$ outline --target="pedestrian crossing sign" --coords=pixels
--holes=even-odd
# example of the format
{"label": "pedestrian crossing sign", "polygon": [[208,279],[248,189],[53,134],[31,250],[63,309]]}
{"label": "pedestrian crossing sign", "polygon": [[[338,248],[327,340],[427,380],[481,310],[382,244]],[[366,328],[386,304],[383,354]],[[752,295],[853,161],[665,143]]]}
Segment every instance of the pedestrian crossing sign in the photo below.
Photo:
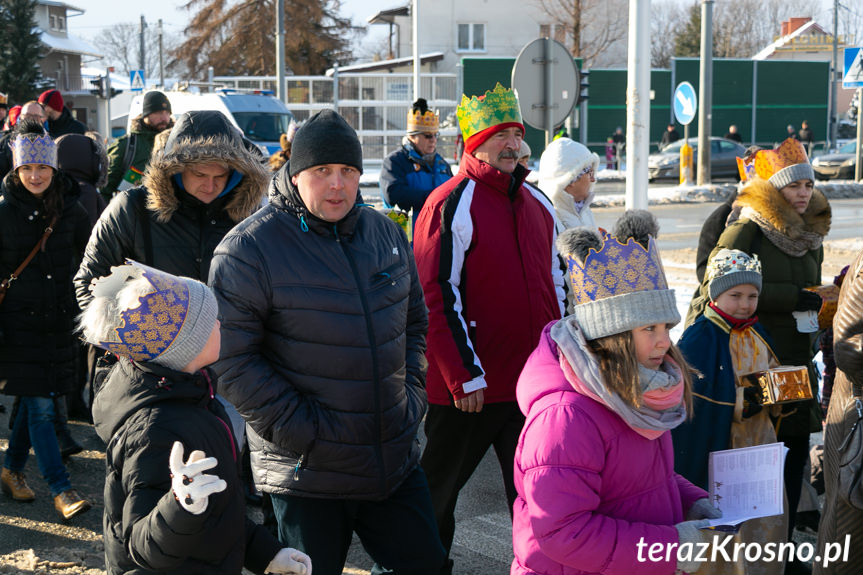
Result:
{"label": "pedestrian crossing sign", "polygon": [[853,48],[845,48],[844,53],[844,63],[843,88],[859,88],[863,87],[863,47],[855,47]]}
{"label": "pedestrian crossing sign", "polygon": [[130,73],[130,91],[135,92],[142,92],[145,86],[144,77],[144,70],[131,70]]}

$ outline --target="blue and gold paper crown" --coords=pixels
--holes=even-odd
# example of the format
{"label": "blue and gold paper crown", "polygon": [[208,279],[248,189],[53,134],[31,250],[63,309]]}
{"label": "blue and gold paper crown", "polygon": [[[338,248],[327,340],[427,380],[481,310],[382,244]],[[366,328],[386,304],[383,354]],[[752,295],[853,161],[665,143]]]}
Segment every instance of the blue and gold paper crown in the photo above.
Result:
{"label": "blue and gold paper crown", "polygon": [[34,164],[45,165],[57,169],[57,157],[56,144],[47,133],[40,136],[33,134],[20,134],[10,143],[13,153],[13,169],[16,169],[22,165]]}
{"label": "blue and gold paper crown", "polygon": [[512,123],[522,124],[518,101],[513,90],[505,88],[498,82],[493,90],[487,92],[481,96],[472,96],[470,99],[464,94],[457,110],[457,115],[461,131],[465,142],[478,133],[496,125]]}
{"label": "blue and gold paper crown", "polygon": [[[623,333],[642,326],[661,324],[677,324],[680,319],[673,290],[668,288],[659,252],[652,236],[646,237],[647,248],[631,237],[624,243],[607,234],[601,239],[601,249],[589,248],[583,258],[573,253],[566,253],[574,302],[572,313],[586,339],[592,340]],[[564,232],[557,244],[561,246],[582,232],[583,228],[574,228]],[[571,232],[575,235],[566,238]]]}
{"label": "blue and gold paper crown", "polygon": [[212,291],[204,284],[194,279],[175,276],[127,259],[127,265],[112,267],[111,275],[93,280],[91,287],[94,298],[85,313],[85,317],[93,312],[91,320],[97,323],[105,320],[103,309],[107,312],[108,329],[104,331],[90,331],[84,326],[84,332],[89,342],[122,356],[138,361],[152,362],[176,370],[184,370],[196,360],[214,361],[210,354],[202,355],[208,347],[217,324],[218,304]]}
{"label": "blue and gold paper crown", "polygon": [[[151,361],[160,356],[176,339],[186,319],[189,306],[189,288],[180,279],[145,266],[140,266],[143,277],[147,279],[155,290],[138,298],[139,305],[121,312],[122,323],[115,330],[117,341],[107,341],[99,342],[100,346],[118,355],[126,356],[138,361]],[[131,273],[121,269],[120,273],[127,273],[120,280],[124,281]],[[98,283],[94,289],[94,295],[99,295]]]}
{"label": "blue and gold paper crown", "polygon": [[574,298],[576,305],[590,302],[605,298],[641,291],[663,290],[668,288],[658,249],[654,239],[650,237],[647,249],[630,237],[626,243],[621,243],[615,238],[607,235],[603,239],[603,247],[598,251],[591,248],[583,262],[572,256],[568,256],[568,265]]}

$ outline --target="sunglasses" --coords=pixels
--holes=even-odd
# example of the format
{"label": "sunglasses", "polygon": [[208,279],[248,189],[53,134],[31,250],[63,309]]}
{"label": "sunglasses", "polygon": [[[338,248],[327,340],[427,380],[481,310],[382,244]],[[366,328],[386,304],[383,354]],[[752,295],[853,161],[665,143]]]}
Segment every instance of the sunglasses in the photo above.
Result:
{"label": "sunglasses", "polygon": [[435,139],[439,138],[439,133],[422,133],[421,135],[426,139],[428,140]]}

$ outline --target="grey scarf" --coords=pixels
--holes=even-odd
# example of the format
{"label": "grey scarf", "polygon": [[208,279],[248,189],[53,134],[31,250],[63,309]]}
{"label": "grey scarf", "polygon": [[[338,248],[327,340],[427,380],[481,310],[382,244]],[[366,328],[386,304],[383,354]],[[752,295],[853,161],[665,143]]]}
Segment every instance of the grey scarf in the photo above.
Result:
{"label": "grey scarf", "polygon": [[[567,316],[551,327],[550,334],[581,383],[590,396],[602,403],[625,421],[630,428],[642,435],[644,430],[660,433],[675,428],[686,420],[686,408],[683,400],[675,407],[660,411],[655,410],[643,404],[639,407],[633,407],[604,385],[600,371],[598,361],[588,346],[583,334],[573,316]],[[664,362],[659,370],[651,370],[641,365],[639,374],[642,392],[646,392],[678,384],[682,378],[679,369],[669,362]]]}

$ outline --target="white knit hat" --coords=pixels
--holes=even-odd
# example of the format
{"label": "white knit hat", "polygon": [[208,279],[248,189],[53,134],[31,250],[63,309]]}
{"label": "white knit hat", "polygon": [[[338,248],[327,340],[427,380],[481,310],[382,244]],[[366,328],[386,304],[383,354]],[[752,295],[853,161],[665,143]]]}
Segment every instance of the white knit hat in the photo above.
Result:
{"label": "white knit hat", "polygon": [[[583,145],[568,138],[558,138],[550,143],[540,157],[538,186],[549,196],[553,196],[562,191],[588,167],[592,167],[595,172],[599,164],[599,157]],[[595,182],[591,182],[589,192],[592,192]]]}

